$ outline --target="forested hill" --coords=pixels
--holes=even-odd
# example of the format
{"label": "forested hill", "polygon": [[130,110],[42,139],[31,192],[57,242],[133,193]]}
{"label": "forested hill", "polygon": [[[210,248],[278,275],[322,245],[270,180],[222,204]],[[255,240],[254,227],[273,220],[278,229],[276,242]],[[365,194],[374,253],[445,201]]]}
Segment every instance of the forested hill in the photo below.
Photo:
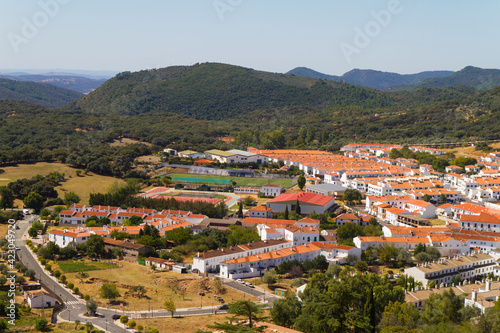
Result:
{"label": "forested hill", "polygon": [[31,82],[23,82],[2,78],[0,78],[0,100],[11,100],[22,101],[50,108],[58,107],[73,101],[83,96],[81,93],[47,84]]}
{"label": "forested hill", "polygon": [[182,115],[196,119],[219,120],[226,120],[258,110],[271,110],[294,107],[303,108],[323,108],[328,106],[343,107],[382,108],[413,105],[462,97],[474,92],[462,89],[446,90],[435,90],[431,93],[427,90],[397,93],[388,93],[337,82],[291,75],[264,72],[236,66],[211,63],[181,66],[130,73],[126,72],[119,74],[88,95],[65,107],[100,113],[126,115],[144,114],[151,112],[162,112]]}
{"label": "forested hill", "polygon": [[469,66],[461,70],[452,74],[452,75],[446,77],[427,79],[411,87],[412,89],[425,87],[432,88],[439,88],[462,85],[475,88],[482,91],[490,89],[500,85],[500,70],[496,69],[485,69]]}

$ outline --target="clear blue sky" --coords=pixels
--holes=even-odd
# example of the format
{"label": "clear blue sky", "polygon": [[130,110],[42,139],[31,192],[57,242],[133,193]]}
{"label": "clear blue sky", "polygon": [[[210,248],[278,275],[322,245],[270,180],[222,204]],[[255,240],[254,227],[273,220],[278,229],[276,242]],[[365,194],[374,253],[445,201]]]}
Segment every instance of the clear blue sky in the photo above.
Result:
{"label": "clear blue sky", "polygon": [[[387,24],[376,23],[372,13],[388,9],[395,0],[156,0],[138,1],[120,0],[1,0],[0,68],[23,69],[71,69],[129,71],[175,65],[188,65],[199,62],[221,62],[274,72],[285,72],[297,66],[305,66],[325,73],[339,75],[354,68],[374,69],[402,73],[413,73],[426,70],[458,70],[468,65],[486,68],[500,68],[500,44],[498,36],[500,29],[500,2],[495,0],[476,1],[464,0],[401,0],[397,12],[392,14]],[[372,28],[368,40],[355,46],[356,28],[366,33],[366,29]],[[44,14],[41,3],[60,3],[59,8],[49,15]],[[358,50],[347,58],[340,46],[351,45]],[[39,24],[38,31],[27,29],[26,24]],[[216,5],[225,7],[217,10]]]}

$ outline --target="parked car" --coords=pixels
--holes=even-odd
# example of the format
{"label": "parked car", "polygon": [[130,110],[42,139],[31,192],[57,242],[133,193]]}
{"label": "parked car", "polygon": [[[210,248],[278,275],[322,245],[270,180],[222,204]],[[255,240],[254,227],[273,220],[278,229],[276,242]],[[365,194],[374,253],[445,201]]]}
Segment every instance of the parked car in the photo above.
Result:
{"label": "parked car", "polygon": [[219,306],[216,308],[219,310],[227,310],[229,308],[227,304],[224,304]]}
{"label": "parked car", "polygon": [[247,282],[245,283],[246,285],[247,286],[251,288],[255,288],[255,287],[252,283]]}
{"label": "parked car", "polygon": [[235,281],[242,284],[246,284],[245,283],[243,280],[239,279],[238,279]]}
{"label": "parked car", "polygon": [[197,273],[200,271],[196,268],[193,268],[192,271],[193,273]]}
{"label": "parked car", "polygon": [[115,314],[111,316],[112,320],[116,320],[120,319],[120,315],[116,314]]}

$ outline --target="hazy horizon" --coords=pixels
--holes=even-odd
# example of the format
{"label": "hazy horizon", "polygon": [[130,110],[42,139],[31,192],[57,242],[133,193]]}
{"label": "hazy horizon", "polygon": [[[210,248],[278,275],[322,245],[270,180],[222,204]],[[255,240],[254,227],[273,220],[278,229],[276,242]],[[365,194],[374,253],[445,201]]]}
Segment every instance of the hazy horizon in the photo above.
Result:
{"label": "hazy horizon", "polygon": [[472,3],[466,0],[433,2],[428,0],[416,1],[393,0],[362,2],[350,2],[318,0],[307,3],[295,0],[265,2],[261,0],[195,0],[191,1],[171,0],[153,0],[140,4],[130,0],[98,2],[94,0],[83,2],[68,0],[28,0],[21,2],[1,0],[4,10],[0,15],[3,23],[0,59],[3,69],[43,69],[70,72],[80,70],[120,72],[208,62],[224,63],[266,71],[284,73],[296,67],[306,67],[329,75],[341,75],[355,68],[406,74],[439,70],[457,71],[467,66],[486,68],[500,68],[498,56],[500,45],[492,42],[500,26],[496,17],[500,7],[500,3],[491,1]]}

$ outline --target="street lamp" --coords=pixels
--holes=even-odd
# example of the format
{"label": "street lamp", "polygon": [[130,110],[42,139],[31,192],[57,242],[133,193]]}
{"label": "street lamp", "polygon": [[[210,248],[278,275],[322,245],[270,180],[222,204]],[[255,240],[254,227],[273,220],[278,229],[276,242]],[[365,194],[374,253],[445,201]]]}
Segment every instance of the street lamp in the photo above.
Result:
{"label": "street lamp", "polygon": [[106,327],[105,331],[106,330],[107,333],[107,324],[108,324],[107,320],[105,320],[105,326],[106,324],[105,328]]}

